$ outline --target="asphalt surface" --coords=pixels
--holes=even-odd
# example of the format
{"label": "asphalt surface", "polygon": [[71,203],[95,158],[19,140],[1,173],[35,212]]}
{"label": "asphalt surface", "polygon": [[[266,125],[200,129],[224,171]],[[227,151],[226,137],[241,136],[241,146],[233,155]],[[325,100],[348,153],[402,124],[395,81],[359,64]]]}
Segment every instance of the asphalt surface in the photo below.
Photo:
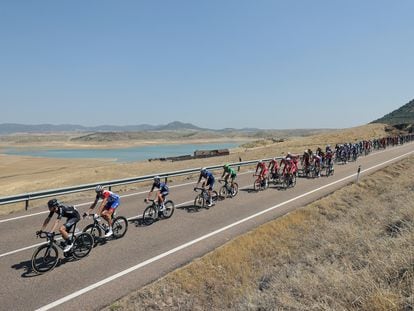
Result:
{"label": "asphalt surface", "polygon": [[[272,185],[266,191],[254,192],[252,186],[254,179],[252,172],[240,174],[237,181],[240,188],[239,194],[234,198],[221,201],[209,209],[194,210],[192,202],[197,194],[192,190],[197,180],[191,180],[181,185],[170,184],[170,199],[175,202],[176,208],[172,218],[158,221],[149,226],[141,225],[140,216],[147,205],[143,202],[148,188],[122,197],[118,214],[129,218],[129,230],[123,238],[116,240],[109,240],[95,247],[86,258],[79,260],[67,260],[61,254],[61,261],[54,270],[42,275],[37,275],[31,268],[31,257],[35,250],[43,241],[35,236],[47,214],[44,209],[36,209],[7,216],[0,217],[0,273],[2,280],[0,287],[0,310],[94,310],[110,304],[115,300],[155,280],[169,272],[211,251],[235,237],[328,194],[352,182],[356,182],[358,166],[362,167],[360,178],[414,153],[414,143],[411,143],[375,152],[345,165],[336,165],[334,176],[312,179],[298,178],[296,187],[285,190],[281,190]],[[79,202],[78,208],[82,214],[91,202]],[[87,219],[79,221],[79,229],[83,228],[93,220]],[[221,172],[215,172],[216,180]],[[95,198],[91,192],[91,201]]]}

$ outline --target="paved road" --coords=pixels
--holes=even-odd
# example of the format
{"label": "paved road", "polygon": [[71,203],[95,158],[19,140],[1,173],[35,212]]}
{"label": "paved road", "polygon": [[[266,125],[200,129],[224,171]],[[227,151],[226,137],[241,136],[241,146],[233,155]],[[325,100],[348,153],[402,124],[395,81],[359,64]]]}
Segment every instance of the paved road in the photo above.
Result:
{"label": "paved road", "polygon": [[[23,212],[0,218],[0,273],[2,280],[0,287],[0,310],[74,310],[93,310],[109,304],[116,299],[205,254],[233,238],[277,217],[313,201],[351,182],[355,182],[357,169],[361,165],[361,178],[395,161],[414,153],[414,142],[373,153],[366,157],[359,158],[357,162],[335,166],[335,176],[312,179],[299,179],[295,188],[284,191],[272,187],[265,191],[256,193],[252,191],[253,173],[242,174],[237,178],[241,190],[237,198],[221,201],[208,210],[202,209],[195,213],[191,206],[195,196],[193,180],[183,185],[173,185],[170,197],[178,207],[171,219],[159,221],[150,226],[139,225],[139,217],[146,206],[143,202],[145,194],[137,192],[122,197],[122,204],[119,213],[130,219],[128,232],[124,238],[110,241],[93,249],[89,256],[79,261],[64,261],[52,271],[43,275],[37,275],[31,271],[30,260],[35,248],[42,240],[36,238],[34,232],[38,230],[46,215],[42,210],[30,210],[30,217],[18,218],[29,214]],[[78,208],[82,213],[87,208],[87,204],[80,204]],[[92,220],[82,220],[80,224],[81,229]]]}

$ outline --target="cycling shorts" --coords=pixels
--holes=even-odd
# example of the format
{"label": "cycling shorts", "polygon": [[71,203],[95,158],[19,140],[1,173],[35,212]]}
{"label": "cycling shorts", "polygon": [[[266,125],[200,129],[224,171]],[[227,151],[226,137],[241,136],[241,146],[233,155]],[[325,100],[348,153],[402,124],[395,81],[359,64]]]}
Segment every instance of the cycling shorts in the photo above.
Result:
{"label": "cycling shorts", "polygon": [[119,198],[111,202],[109,202],[105,205],[105,209],[115,209],[119,206],[120,202]]}
{"label": "cycling shorts", "polygon": [[75,224],[80,220],[80,217],[70,217],[72,218],[68,218],[66,224],[65,222],[64,226],[67,232],[71,232],[70,231]]}

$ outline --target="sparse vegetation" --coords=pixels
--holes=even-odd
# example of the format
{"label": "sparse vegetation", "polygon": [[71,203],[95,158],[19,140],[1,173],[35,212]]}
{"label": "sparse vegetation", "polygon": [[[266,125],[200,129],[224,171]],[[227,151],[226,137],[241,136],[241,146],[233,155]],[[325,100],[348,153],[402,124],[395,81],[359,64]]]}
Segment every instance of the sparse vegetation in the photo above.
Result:
{"label": "sparse vegetation", "polygon": [[392,125],[396,125],[401,127],[403,125],[411,125],[411,130],[414,123],[414,100],[411,100],[411,101],[381,118],[374,121],[372,122],[375,123],[382,123]]}
{"label": "sparse vegetation", "polygon": [[362,179],[359,184],[352,184],[308,206],[282,217],[228,243],[215,251],[114,303],[108,310],[221,310],[225,309],[240,310],[414,310],[414,208],[412,204],[414,200],[414,157],[411,157]]}

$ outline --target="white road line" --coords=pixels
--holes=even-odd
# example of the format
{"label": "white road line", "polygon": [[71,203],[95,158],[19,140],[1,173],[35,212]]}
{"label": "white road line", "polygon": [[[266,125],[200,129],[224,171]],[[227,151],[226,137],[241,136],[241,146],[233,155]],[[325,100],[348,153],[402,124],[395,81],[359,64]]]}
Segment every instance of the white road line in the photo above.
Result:
{"label": "white road line", "polygon": [[0,258],[3,257],[17,253],[25,250],[33,248],[39,246],[43,244],[45,244],[45,242],[41,242],[43,243],[40,243],[29,246],[16,250],[5,253],[0,255]]}
{"label": "white road line", "polygon": [[[84,288],[53,302],[38,309],[35,311],[44,311],[49,310],[68,301],[86,293],[112,281],[132,272],[148,265],[195,244],[218,234],[248,221],[294,201],[331,186],[354,177],[358,174],[355,173],[336,181],[320,187],[269,208],[250,216],[224,227],[177,247],[147,260],[127,269]],[[414,151],[410,152],[361,171],[363,173],[369,171],[378,167],[394,161],[398,159],[414,153]]]}
{"label": "white road line", "polygon": [[[39,215],[49,213],[49,211],[45,211],[41,212],[31,214],[6,219],[0,220],[0,223],[3,223],[16,220],[23,219],[25,218]],[[129,197],[144,194],[149,192],[147,191],[143,191],[139,192],[125,195],[121,195],[121,198]],[[189,185],[194,184],[194,182],[190,182],[188,183],[187,183],[175,185],[170,186],[169,188],[175,188]],[[85,202],[87,203],[82,203],[75,205],[75,207],[79,207],[87,205],[91,205],[93,202]],[[250,171],[246,172],[239,174],[242,175],[250,173]]]}

